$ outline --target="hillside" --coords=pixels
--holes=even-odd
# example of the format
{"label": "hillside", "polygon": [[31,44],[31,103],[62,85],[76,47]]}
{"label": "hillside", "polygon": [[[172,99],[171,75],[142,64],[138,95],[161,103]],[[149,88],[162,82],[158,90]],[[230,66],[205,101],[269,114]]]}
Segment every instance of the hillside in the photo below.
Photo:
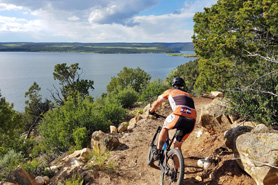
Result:
{"label": "hillside", "polygon": [[[94,184],[119,184],[123,185],[127,184],[150,185],[155,185],[159,184],[160,178],[160,169],[148,166],[146,162],[149,144],[153,134],[158,126],[162,124],[163,120],[164,119],[160,118],[155,120],[149,120],[140,124],[130,133],[126,133],[121,137],[120,142],[124,144],[122,147],[115,151],[112,151],[111,159],[117,163],[118,169],[116,174],[111,174],[111,175],[101,172],[99,172],[97,180]],[[239,168],[233,158],[233,154],[228,152],[220,155],[221,160],[218,165],[206,171],[199,167],[197,167],[197,160],[208,156],[212,156],[223,144],[224,138],[222,134],[211,136],[205,131],[199,138],[196,137],[201,128],[200,124],[197,123],[195,130],[184,143],[182,146],[183,154],[185,161],[185,174],[183,184],[186,185],[191,185],[195,184],[202,185],[208,184],[213,185],[223,184],[224,185],[255,185],[255,182],[244,172]],[[194,99],[196,106],[198,112],[203,105],[212,101],[211,99],[200,97]],[[166,116],[170,110],[170,106],[168,109],[161,109],[156,111]],[[209,176],[213,171],[215,176],[212,181]],[[202,177],[202,182],[195,179],[198,176]]]}
{"label": "hillside", "polygon": [[190,51],[194,51],[193,43],[37,43],[25,42],[23,43],[19,42],[14,43],[0,43],[0,52],[60,52],[93,53],[178,53],[185,50]]}
{"label": "hillside", "polygon": [[[186,185],[238,185],[255,185],[255,182],[243,171],[239,168],[235,160],[232,152],[221,151],[224,141],[223,133],[211,135],[200,127],[199,116],[195,130],[184,143],[182,147],[185,160],[185,174],[183,184]],[[157,166],[151,167],[146,164],[149,145],[153,134],[158,126],[162,124],[163,120],[162,118],[156,119],[150,119],[148,118],[138,122],[137,126],[132,130],[134,131],[117,134],[117,136],[122,144],[121,146],[111,152],[110,161],[112,161],[116,164],[115,171],[111,173],[99,170],[86,170],[81,173],[86,184],[97,185],[103,184],[120,185],[127,185],[131,184],[138,185],[157,185],[160,181],[160,171]],[[219,160],[215,162],[215,165],[206,170],[204,170],[197,166],[197,160],[208,156],[211,157],[216,157],[217,154]],[[202,106],[210,103],[212,99],[201,97],[194,98],[197,111],[200,112]],[[170,108],[168,104],[157,111],[159,114],[166,115],[170,112]],[[51,181],[55,185],[58,179],[53,178]],[[202,134],[198,137],[201,130]]]}

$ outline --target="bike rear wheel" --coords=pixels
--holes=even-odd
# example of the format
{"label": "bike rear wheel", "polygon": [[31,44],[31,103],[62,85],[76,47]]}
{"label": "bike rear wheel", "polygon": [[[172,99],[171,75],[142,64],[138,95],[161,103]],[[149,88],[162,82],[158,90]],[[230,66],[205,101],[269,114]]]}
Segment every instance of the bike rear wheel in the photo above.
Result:
{"label": "bike rear wheel", "polygon": [[[179,185],[182,183],[184,176],[184,162],[183,157],[181,153],[178,149],[172,149],[168,152],[167,153],[167,157],[166,162],[164,161],[161,171],[161,185]],[[179,166],[179,168],[177,170],[175,167]]]}

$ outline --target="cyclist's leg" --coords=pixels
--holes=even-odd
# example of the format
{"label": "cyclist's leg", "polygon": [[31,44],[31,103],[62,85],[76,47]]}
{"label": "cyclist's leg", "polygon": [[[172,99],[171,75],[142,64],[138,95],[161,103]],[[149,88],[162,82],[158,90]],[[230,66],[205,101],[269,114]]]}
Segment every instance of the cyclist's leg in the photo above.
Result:
{"label": "cyclist's leg", "polygon": [[159,140],[157,149],[160,150],[161,150],[167,138],[168,134],[168,130],[173,129],[176,124],[176,123],[179,118],[180,117],[173,114],[168,115],[164,122],[163,127],[159,135]]}
{"label": "cyclist's leg", "polygon": [[[174,148],[177,148],[181,153],[182,155],[181,145],[182,147],[182,142],[177,141],[176,137],[174,140]],[[179,162],[177,157],[175,155],[174,159],[175,165],[175,166],[176,171],[179,167]]]}
{"label": "cyclist's leg", "polygon": [[159,150],[161,150],[167,138],[168,132],[168,127],[167,129],[164,125],[163,127],[159,134],[159,138],[157,148]]}

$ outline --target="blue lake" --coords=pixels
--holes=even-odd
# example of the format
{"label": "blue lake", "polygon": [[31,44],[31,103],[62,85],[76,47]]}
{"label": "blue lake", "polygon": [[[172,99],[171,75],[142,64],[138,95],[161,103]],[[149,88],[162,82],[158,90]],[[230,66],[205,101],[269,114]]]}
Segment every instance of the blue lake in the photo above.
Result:
{"label": "blue lake", "polygon": [[[55,64],[66,63],[69,65],[75,63],[79,63],[79,67],[81,68],[83,79],[89,79],[94,81],[94,90],[89,93],[95,98],[106,92],[106,87],[109,83],[112,77],[117,75],[124,67],[133,68],[139,67],[151,75],[153,79],[157,80],[159,78],[165,79],[170,71],[174,69],[178,66],[194,59],[185,58],[180,56],[167,56],[167,54],[106,54],[74,53],[42,53],[20,52],[0,52],[0,88],[2,96],[6,98],[7,102],[14,103],[14,109],[20,111],[24,111],[26,97],[25,99],[24,94],[28,91],[33,82],[37,82],[41,88],[40,94],[42,94],[44,98],[50,98],[50,93],[48,89],[54,90],[53,84],[58,87],[58,82],[53,79],[53,73]],[[190,54],[195,52],[187,51],[189,52],[182,52]]]}

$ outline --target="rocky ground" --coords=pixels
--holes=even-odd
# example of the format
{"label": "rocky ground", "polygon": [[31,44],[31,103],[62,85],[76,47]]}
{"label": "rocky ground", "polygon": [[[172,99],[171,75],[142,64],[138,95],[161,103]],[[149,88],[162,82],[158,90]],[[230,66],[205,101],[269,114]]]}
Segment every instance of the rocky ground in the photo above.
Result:
{"label": "rocky ground", "polygon": [[[182,145],[182,152],[184,157],[185,169],[183,184],[189,185],[193,184],[202,185],[253,185],[257,184],[250,176],[240,169],[235,160],[233,153],[226,150],[224,146],[224,133],[220,133],[211,135],[204,129],[200,125],[198,117],[197,124],[194,131]],[[160,171],[158,167],[151,167],[146,164],[149,145],[156,128],[163,123],[163,118],[159,118],[157,119],[148,119],[140,121],[135,128],[131,132],[121,133],[119,137],[122,145],[115,150],[111,152],[110,160],[114,161],[116,165],[115,172],[111,173],[100,171],[91,175],[94,180],[91,184],[112,184],[123,185],[127,184],[144,185],[157,185],[160,181]],[[214,160],[214,164],[206,170],[197,166],[197,160],[206,157],[212,157]],[[197,112],[200,112],[201,107],[206,104],[210,103],[213,99],[201,97],[196,97],[194,99]],[[170,108],[164,108],[157,111],[159,114],[168,115]]]}

